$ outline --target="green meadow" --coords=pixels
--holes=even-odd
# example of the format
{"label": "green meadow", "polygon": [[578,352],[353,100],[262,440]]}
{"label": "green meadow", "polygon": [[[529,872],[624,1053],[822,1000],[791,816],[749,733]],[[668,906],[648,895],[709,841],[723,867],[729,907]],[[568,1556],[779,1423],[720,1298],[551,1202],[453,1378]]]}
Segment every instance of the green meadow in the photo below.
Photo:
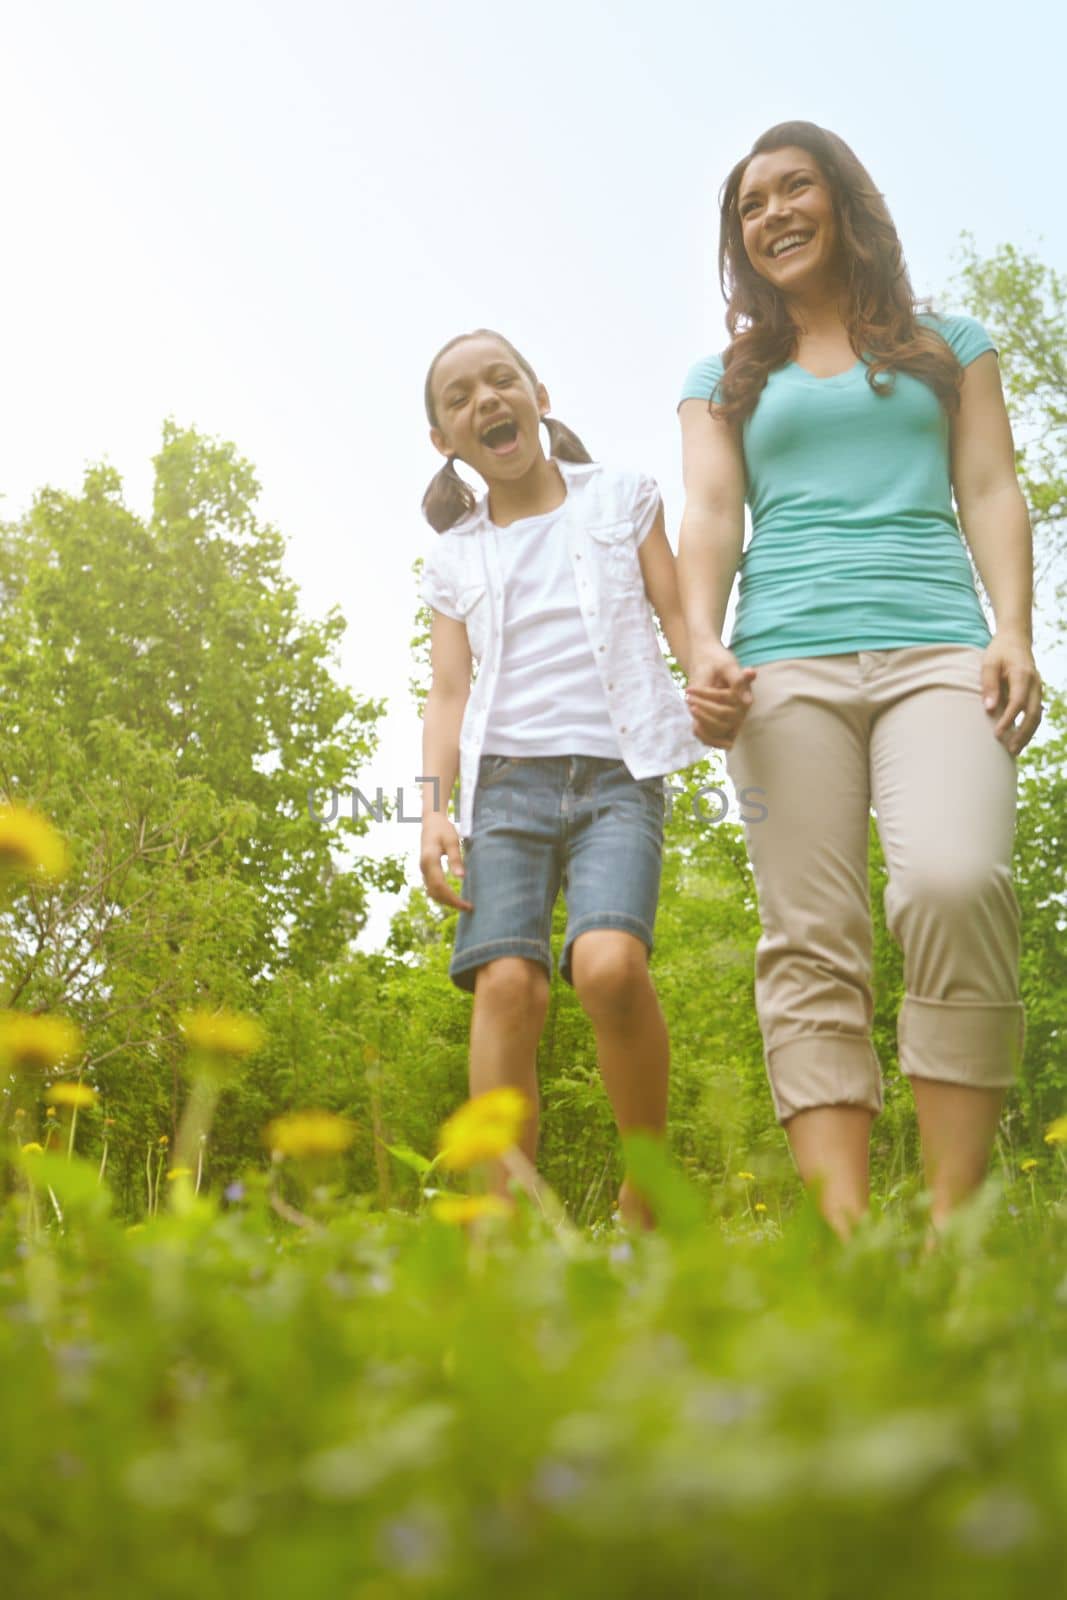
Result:
{"label": "green meadow", "polygon": [[[258,518],[256,474],[232,445],[167,422],[147,514],[133,512],[113,468],[90,468],[78,494],[43,489],[24,518],[0,525],[0,1408],[0,1583],[13,1600],[124,1596],[337,1600],[738,1596],[748,1600],[1045,1596],[1063,1591],[1067,1549],[1067,701],[1050,682],[1044,728],[1020,761],[1016,885],[1023,916],[1027,1044],[984,1192],[935,1240],[930,1233],[910,1092],[895,1063],[902,969],[881,908],[886,873],[873,827],[870,860],[876,979],[875,1042],[886,1073],[886,1106],[874,1132],[872,1216],[841,1244],[802,1195],[771,1107],[751,993],[756,901],[740,828],[698,792],[722,781],[713,761],[678,788],[669,827],[653,970],[673,1039],[669,1147],[621,1147],[598,1079],[589,1028],[570,991],[556,984],[540,1053],[543,1187],[504,1212],[484,1201],[485,1166],[442,1154],[442,1125],[465,1099],[468,1004],[446,977],[453,922],[367,841],[373,822],[349,797],[370,776],[385,704],[342,680],[340,610],[309,620],[285,571],[282,534]],[[1037,535],[1041,627],[1063,648],[1065,283],[1047,266],[1008,247],[987,260],[967,256],[957,298],[996,334]],[[612,1216],[626,1165],[654,1206],[658,1230],[632,1236]],[[381,950],[357,945],[373,893],[405,890]],[[425,618],[415,619],[413,692],[424,689]]]}

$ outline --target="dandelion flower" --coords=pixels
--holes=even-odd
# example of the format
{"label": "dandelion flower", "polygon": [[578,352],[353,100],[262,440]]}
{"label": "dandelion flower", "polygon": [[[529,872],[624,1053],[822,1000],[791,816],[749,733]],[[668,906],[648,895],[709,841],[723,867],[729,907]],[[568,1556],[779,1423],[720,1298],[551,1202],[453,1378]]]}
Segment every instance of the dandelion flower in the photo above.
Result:
{"label": "dandelion flower", "polygon": [[165,1175],[168,1182],[172,1182],[179,1179],[194,1176],[193,1170],[186,1166],[179,1166],[169,1169]]}
{"label": "dandelion flower", "polygon": [[1020,1167],[1020,1171],[1026,1175],[1032,1172],[1038,1167],[1038,1161],[1034,1158],[1029,1158],[1021,1162]]}
{"label": "dandelion flower", "polygon": [[438,1139],[442,1166],[450,1170],[464,1170],[476,1164],[497,1158],[515,1145],[530,1114],[530,1102],[518,1089],[506,1086],[485,1093],[466,1102],[442,1126]]}
{"label": "dandelion flower", "polygon": [[485,1217],[499,1217],[510,1216],[512,1207],[501,1197],[493,1195],[478,1195],[470,1196],[445,1194],[435,1197],[430,1206],[431,1215],[439,1221],[453,1225],[463,1225]]}
{"label": "dandelion flower", "polygon": [[54,1106],[48,1106],[46,1113],[46,1117],[49,1119],[55,1119],[57,1116],[57,1112]]}
{"label": "dandelion flower", "polygon": [[21,1145],[21,1153],[25,1155],[30,1155],[43,1154],[43,1147],[38,1141],[32,1141]]}
{"label": "dandelion flower", "polygon": [[753,1208],[756,1213],[764,1213],[768,1210],[766,1204],[762,1202],[756,1202]]}
{"label": "dandelion flower", "polygon": [[98,1097],[97,1092],[90,1085],[80,1082],[61,1083],[51,1086],[45,1093],[45,1100],[53,1106],[57,1105],[81,1109],[89,1108],[96,1104]]}
{"label": "dandelion flower", "polygon": [[2,804],[0,808],[0,875],[5,872],[20,876],[35,876],[53,882],[63,878],[68,868],[69,858],[65,842],[49,821],[38,813],[22,805]]}
{"label": "dandelion flower", "polygon": [[81,1050],[82,1038],[80,1030],[66,1018],[46,1015],[31,1015],[14,1011],[0,1012],[0,1064],[12,1069],[49,1070],[61,1065]]}
{"label": "dandelion flower", "polygon": [[1067,1143],[1067,1114],[1053,1121],[1046,1130],[1043,1140],[1048,1144],[1060,1144]]}
{"label": "dandelion flower", "polygon": [[755,1181],[755,1174],[746,1170],[741,1170],[736,1175],[738,1179],[744,1182],[751,1182]]}
{"label": "dandelion flower", "polygon": [[352,1144],[356,1131],[355,1124],[342,1116],[324,1111],[308,1111],[284,1115],[270,1122],[265,1131],[265,1140],[271,1150],[279,1155],[296,1159],[321,1157],[341,1154]]}
{"label": "dandelion flower", "polygon": [[157,1143],[162,1150],[166,1150],[169,1146],[170,1141],[168,1135],[164,1134],[159,1137]]}
{"label": "dandelion flower", "polygon": [[179,1019],[179,1025],[188,1049],[204,1055],[233,1061],[242,1059],[258,1050],[265,1041],[265,1030],[256,1018],[224,1010],[212,1011],[201,1009],[185,1013]]}

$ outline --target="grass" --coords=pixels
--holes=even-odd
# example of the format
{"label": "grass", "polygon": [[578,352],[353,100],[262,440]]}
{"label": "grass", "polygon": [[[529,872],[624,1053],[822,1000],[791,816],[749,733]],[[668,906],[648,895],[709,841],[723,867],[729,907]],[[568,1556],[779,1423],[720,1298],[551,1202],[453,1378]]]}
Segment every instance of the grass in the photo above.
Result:
{"label": "grass", "polygon": [[0,1240],[0,1395],[8,1444],[0,1471],[0,1562],[12,1600],[151,1594],[218,1600],[448,1600],[735,1595],[765,1600],[1034,1595],[1062,1587],[1067,1469],[1067,1218],[1055,1164],[1044,1181],[990,1187],[930,1255],[917,1206],[891,1204],[842,1248],[804,1209],[779,1224],[733,1201],[716,1216],[686,1181],[651,1158],[644,1174],[665,1222],[658,1235],[633,1239],[611,1230],[556,1230],[528,1210],[465,1230],[320,1194],[301,1201],[317,1225],[288,1228],[269,1207],[266,1180],[251,1177],[228,1203],[193,1196],[130,1230],[109,1217],[105,1193],[76,1161],[48,1168],[59,1212],[38,1194],[35,1221],[24,1187],[9,1199]]}

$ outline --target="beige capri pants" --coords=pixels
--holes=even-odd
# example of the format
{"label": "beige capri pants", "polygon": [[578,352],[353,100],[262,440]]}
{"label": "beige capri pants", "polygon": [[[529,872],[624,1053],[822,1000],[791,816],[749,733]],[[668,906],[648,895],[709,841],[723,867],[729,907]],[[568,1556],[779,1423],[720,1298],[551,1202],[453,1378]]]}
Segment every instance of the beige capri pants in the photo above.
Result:
{"label": "beige capri pants", "polygon": [[759,664],[751,707],[727,762],[736,788],[758,789],[766,818],[745,824],[763,925],[756,956],[756,1000],[776,1113],[781,1123],[805,1108],[844,1104],[882,1110],[882,1073],[870,1039],[872,939],[867,870],[870,811],[873,805],[888,870],[885,906],[888,927],[903,949],[905,996],[898,1021],[899,1060],[906,1075],[977,1087],[1009,1086],[1017,1074],[1023,1039],[1023,1011],[1018,991],[1019,912],[1010,877],[1015,813],[1015,762],[993,733],[993,719],[982,707],[980,649],[940,644]]}

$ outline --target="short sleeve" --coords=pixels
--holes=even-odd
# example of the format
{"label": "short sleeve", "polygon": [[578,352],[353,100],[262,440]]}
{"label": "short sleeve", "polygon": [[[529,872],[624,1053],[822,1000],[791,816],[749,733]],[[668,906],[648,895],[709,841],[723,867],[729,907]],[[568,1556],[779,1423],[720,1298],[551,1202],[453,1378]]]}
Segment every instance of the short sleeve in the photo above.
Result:
{"label": "short sleeve", "polygon": [[724,366],[722,356],[717,354],[706,357],[691,367],[686,377],[678,403],[688,399],[711,400],[718,400],[718,386],[723,376]]}
{"label": "short sleeve", "polygon": [[659,487],[654,479],[640,473],[635,476],[635,495],[633,504],[632,515],[635,537],[635,545],[639,547],[650,532],[662,503]]}
{"label": "short sleeve", "polygon": [[961,366],[966,367],[983,354],[996,348],[983,325],[972,317],[965,315],[933,316],[922,319],[943,337],[955,354]]}
{"label": "short sleeve", "polygon": [[450,580],[443,537],[431,550],[425,562],[421,578],[420,591],[422,600],[432,608],[457,621],[464,620],[459,613],[454,583]]}

